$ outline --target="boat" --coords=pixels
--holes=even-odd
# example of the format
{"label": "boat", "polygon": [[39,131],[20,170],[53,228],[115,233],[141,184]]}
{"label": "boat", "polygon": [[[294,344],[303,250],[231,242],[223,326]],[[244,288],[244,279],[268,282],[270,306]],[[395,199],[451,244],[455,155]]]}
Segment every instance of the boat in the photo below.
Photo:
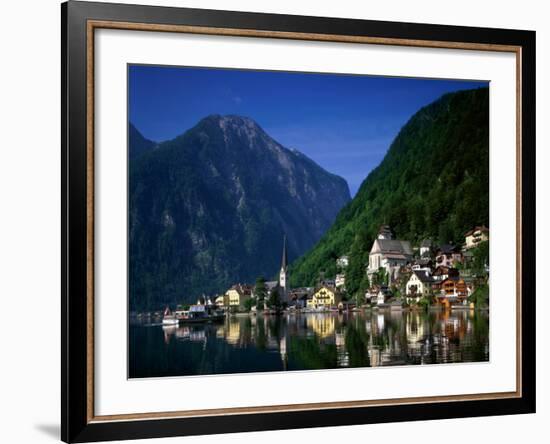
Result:
{"label": "boat", "polygon": [[177,317],[180,323],[186,323],[184,324],[195,323],[218,322],[225,320],[225,314],[222,310],[218,309],[211,305],[197,304],[189,306],[189,310],[181,311],[180,315]]}
{"label": "boat", "polygon": [[173,314],[167,306],[164,312],[162,322],[163,326],[179,325],[179,321],[175,314]]}

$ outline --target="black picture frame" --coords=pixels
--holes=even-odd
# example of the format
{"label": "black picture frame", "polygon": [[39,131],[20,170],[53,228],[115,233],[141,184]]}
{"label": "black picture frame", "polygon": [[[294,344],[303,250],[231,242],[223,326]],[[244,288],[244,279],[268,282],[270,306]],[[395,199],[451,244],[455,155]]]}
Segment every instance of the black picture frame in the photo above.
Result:
{"label": "black picture frame", "polygon": [[[81,442],[162,437],[345,425],[531,413],[535,412],[535,118],[535,31],[526,31],[374,21],[161,7],[70,1],[61,5],[62,102],[62,162],[61,166],[62,204],[62,330],[61,439],[66,442]],[[87,79],[90,74],[87,63],[87,24],[90,20],[251,30],[341,36],[365,36],[384,39],[405,39],[419,41],[458,42],[491,45],[511,45],[521,48],[521,65],[518,73],[521,77],[521,172],[520,197],[521,216],[520,249],[521,279],[519,291],[525,296],[521,299],[520,337],[521,395],[511,398],[432,402],[286,411],[240,413],[228,415],[135,419],[111,421],[97,421],[90,417],[89,376],[92,371],[88,358],[88,344],[94,328],[87,296],[89,289],[88,207],[87,148],[89,142],[87,96]]]}

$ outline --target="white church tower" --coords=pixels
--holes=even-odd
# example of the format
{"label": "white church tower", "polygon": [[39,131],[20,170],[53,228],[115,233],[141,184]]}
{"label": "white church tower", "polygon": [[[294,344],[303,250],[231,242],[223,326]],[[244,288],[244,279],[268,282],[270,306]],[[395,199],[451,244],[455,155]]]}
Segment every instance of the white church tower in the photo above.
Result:
{"label": "white church tower", "polygon": [[289,280],[288,265],[287,252],[286,237],[285,233],[283,240],[283,246],[281,267],[279,277],[279,285],[283,294],[281,295],[284,301],[287,299],[289,288]]}

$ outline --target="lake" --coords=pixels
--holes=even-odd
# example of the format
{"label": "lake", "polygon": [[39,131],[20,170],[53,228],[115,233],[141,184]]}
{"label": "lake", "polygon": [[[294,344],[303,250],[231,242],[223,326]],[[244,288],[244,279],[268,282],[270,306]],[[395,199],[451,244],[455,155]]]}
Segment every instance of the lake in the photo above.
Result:
{"label": "lake", "polygon": [[487,311],[462,310],[421,312],[407,311],[374,310],[355,313],[323,313],[268,315],[243,315],[233,316],[218,324],[197,324],[177,327],[154,324],[131,324],[129,330],[129,377],[134,378],[301,370],[451,363],[489,361],[489,317]]}

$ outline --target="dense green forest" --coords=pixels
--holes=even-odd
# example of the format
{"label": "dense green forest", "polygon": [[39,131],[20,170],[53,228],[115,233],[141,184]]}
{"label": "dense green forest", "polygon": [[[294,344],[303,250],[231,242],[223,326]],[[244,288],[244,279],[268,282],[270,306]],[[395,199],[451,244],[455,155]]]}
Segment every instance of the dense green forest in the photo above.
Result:
{"label": "dense green forest", "polygon": [[391,145],[382,163],[367,176],[354,199],[342,209],[333,225],[314,248],[291,265],[291,286],[304,286],[314,284],[321,270],[330,278],[336,273],[335,259],[344,254],[350,254],[350,264],[346,272],[346,288],[353,295],[364,283],[368,255],[381,223],[389,224],[398,238],[408,240],[416,244],[423,238],[430,238],[439,243],[463,243],[465,231],[476,225],[484,224],[489,226],[489,94],[488,87],[448,94],[418,111],[401,130]]}

